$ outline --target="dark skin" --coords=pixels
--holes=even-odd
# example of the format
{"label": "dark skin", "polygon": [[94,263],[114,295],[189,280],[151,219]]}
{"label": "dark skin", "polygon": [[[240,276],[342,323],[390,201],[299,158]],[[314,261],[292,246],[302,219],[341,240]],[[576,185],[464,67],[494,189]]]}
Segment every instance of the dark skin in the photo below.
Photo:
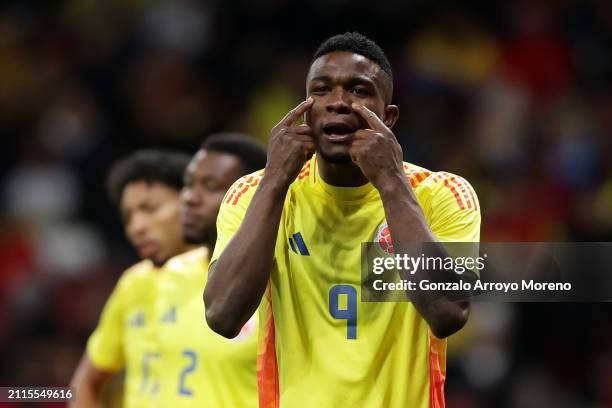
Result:
{"label": "dark skin", "polygon": [[[305,162],[317,151],[320,175],[327,183],[337,186],[358,186],[370,182],[379,192],[394,242],[432,242],[437,240],[427,223],[416,198],[404,175],[401,149],[391,129],[399,115],[399,109],[390,103],[392,86],[387,76],[376,63],[360,55],[348,52],[332,52],[317,59],[311,65],[306,84],[308,98],[287,114],[272,130],[268,150],[268,160],[264,175],[237,232],[217,261],[209,269],[209,279],[204,295],[208,325],[216,332],[226,337],[234,337],[259,305],[270,277],[278,228],[287,191]],[[416,296],[409,294],[413,303],[437,337],[444,338],[463,327],[469,314],[469,301],[452,301],[422,293]],[[298,121],[304,114],[306,123],[298,125]],[[250,259],[247,266],[243,259]]]}
{"label": "dark skin", "polygon": [[239,158],[234,155],[201,149],[193,157],[184,173],[184,184],[180,198],[181,203],[180,214],[184,240],[189,243],[205,245],[212,250],[216,239],[216,228],[215,223],[222,200],[226,192],[232,184],[246,172]]}

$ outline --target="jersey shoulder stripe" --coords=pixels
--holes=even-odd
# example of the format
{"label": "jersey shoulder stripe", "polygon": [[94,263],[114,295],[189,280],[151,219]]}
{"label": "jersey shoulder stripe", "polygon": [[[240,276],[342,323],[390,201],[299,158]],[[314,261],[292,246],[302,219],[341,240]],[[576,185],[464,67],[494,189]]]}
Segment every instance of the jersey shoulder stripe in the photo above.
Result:
{"label": "jersey shoulder stripe", "polygon": [[235,182],[228,190],[223,200],[224,204],[236,205],[241,198],[252,188],[254,188],[258,186],[264,174],[264,170],[263,169],[256,172],[242,177]]}
{"label": "jersey shoulder stripe", "polygon": [[300,185],[309,181],[314,184],[316,182],[317,164],[316,159],[316,155],[313,155],[313,157],[305,162],[297,176],[294,182],[293,186],[296,187]]}
{"label": "jersey shoulder stripe", "polygon": [[472,187],[464,178],[444,171],[434,172],[412,164],[404,162],[403,166],[405,174],[413,189],[424,183],[430,183],[437,184],[449,190],[452,194],[461,210],[469,210],[478,211],[478,202]]}
{"label": "jersey shoulder stripe", "polygon": [[298,175],[297,179],[300,180],[301,180],[309,176],[310,174],[310,160],[303,165]]}
{"label": "jersey shoulder stripe", "polygon": [[435,182],[442,183],[444,187],[449,189],[452,193],[456,200],[458,205],[461,210],[466,210],[478,211],[478,204],[473,189],[465,179],[459,176],[443,171],[435,173],[433,177]]}
{"label": "jersey shoulder stripe", "polygon": [[413,189],[415,188],[432,174],[432,172],[424,168],[408,163],[404,162],[403,165],[404,172]]}

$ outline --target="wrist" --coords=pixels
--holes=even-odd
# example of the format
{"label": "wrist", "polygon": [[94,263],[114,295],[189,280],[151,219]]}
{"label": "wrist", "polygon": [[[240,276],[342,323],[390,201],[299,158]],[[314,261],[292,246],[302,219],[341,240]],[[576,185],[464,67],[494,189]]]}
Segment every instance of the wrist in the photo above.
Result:
{"label": "wrist", "polygon": [[264,172],[264,175],[261,180],[260,184],[260,188],[268,192],[272,195],[278,198],[284,199],[292,181],[288,180],[288,178],[280,176],[270,173]]}
{"label": "wrist", "polygon": [[395,202],[402,202],[409,205],[409,207],[419,211],[421,211],[420,203],[419,203],[413,190],[408,181],[405,177],[400,177],[402,178],[387,181],[378,188],[383,204]]}
{"label": "wrist", "polygon": [[379,181],[374,184],[378,191],[382,199],[389,197],[394,196],[405,191],[411,191],[406,178],[403,174],[395,174],[395,173],[389,176],[385,176],[381,177]]}

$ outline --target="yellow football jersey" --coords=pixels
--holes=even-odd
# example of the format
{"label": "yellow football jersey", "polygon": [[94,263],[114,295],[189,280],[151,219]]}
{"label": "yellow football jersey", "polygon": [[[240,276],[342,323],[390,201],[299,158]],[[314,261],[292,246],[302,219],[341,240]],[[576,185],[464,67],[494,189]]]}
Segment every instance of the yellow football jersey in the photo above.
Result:
{"label": "yellow football jersey", "polygon": [[[274,264],[269,285],[260,308],[260,340],[258,352],[258,372],[261,407],[444,407],[444,394],[446,341],[434,338],[426,322],[410,302],[361,303],[361,242],[371,242],[387,226],[379,192],[370,184],[354,188],[330,186],[319,177],[316,156],[303,167],[287,193],[276,243]],[[405,162],[404,169],[431,228],[440,241],[475,242],[479,240],[480,213],[476,194],[465,179],[445,172],[433,172]],[[263,173],[261,171],[239,179],[225,196],[217,222],[218,238],[211,261],[217,259],[239,227]]]}
{"label": "yellow football jersey", "polygon": [[160,281],[157,311],[158,332],[161,358],[160,363],[160,407],[258,407],[257,370],[257,314],[247,323],[235,339],[227,339],[213,332],[206,324],[202,296],[208,272],[208,249],[200,248],[175,257],[166,263]]}
{"label": "yellow football jersey", "polygon": [[97,327],[89,339],[87,345],[87,354],[95,366],[103,371],[116,372],[125,368],[124,399],[124,408],[149,407],[153,405],[159,391],[158,363],[160,357],[155,334],[155,305],[157,294],[159,270],[149,261],[145,259],[126,271],[119,280],[104,308]]}

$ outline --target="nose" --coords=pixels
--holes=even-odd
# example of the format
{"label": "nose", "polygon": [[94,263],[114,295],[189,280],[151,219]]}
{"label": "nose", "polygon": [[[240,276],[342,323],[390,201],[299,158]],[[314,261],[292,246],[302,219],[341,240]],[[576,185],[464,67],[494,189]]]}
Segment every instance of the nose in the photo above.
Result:
{"label": "nose", "polygon": [[329,97],[326,106],[326,110],[330,113],[334,112],[340,114],[351,114],[351,102],[349,93],[345,91],[342,87],[336,87],[329,93]]}
{"label": "nose", "polygon": [[148,222],[145,215],[139,212],[136,212],[131,216],[127,226],[127,235],[134,238],[145,235],[146,233]]}

